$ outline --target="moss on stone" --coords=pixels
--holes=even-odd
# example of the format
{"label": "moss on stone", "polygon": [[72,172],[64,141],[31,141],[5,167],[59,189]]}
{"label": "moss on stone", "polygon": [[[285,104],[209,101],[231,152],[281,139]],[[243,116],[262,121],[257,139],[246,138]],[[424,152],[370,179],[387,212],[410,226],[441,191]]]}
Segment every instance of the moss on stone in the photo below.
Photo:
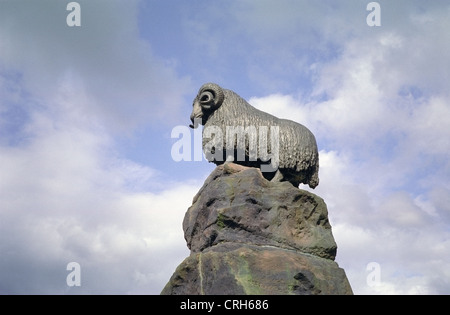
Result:
{"label": "moss on stone", "polygon": [[240,254],[236,261],[237,265],[237,269],[234,273],[235,278],[239,285],[241,285],[247,295],[259,295],[263,294],[260,287],[257,283],[253,278],[252,272],[246,257],[242,254]]}
{"label": "moss on stone", "polygon": [[225,225],[226,227],[224,220],[225,222],[225,217],[222,212],[221,214],[219,211],[217,218],[217,222],[216,225],[221,229],[225,228]]}

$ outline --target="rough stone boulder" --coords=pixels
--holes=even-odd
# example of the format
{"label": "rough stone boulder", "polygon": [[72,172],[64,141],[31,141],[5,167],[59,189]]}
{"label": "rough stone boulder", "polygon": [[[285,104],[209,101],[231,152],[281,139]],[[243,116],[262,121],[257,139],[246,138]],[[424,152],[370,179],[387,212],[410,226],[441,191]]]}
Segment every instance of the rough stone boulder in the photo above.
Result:
{"label": "rough stone boulder", "polygon": [[193,200],[192,206],[188,209],[183,222],[184,235],[192,254],[180,264],[163,290],[161,294],[353,294],[344,271],[334,260],[337,248],[328,219],[327,207],[323,200],[314,194],[294,187],[288,182],[271,182],[266,180],[258,169],[229,163],[219,166],[213,171]]}

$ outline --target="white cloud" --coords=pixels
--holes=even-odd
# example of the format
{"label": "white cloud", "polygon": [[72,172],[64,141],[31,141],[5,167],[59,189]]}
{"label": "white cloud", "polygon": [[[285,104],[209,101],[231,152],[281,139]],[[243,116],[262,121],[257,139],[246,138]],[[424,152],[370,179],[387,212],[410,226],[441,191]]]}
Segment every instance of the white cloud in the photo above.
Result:
{"label": "white cloud", "polygon": [[[323,197],[328,206],[331,223],[338,247],[337,262],[345,269],[355,292],[365,294],[436,294],[448,292],[450,286],[447,262],[449,258],[448,207],[446,202],[448,194],[450,140],[447,135],[450,124],[450,99],[444,84],[446,75],[441,67],[450,61],[440,50],[429,54],[421,53],[421,47],[426,46],[425,51],[447,45],[442,27],[447,21],[441,13],[432,9],[424,14],[405,12],[404,21],[408,23],[394,30],[381,30],[369,37],[355,37],[342,43],[342,54],[336,59],[314,67],[317,75],[314,90],[310,97],[278,94],[252,98],[248,102],[279,117],[295,120],[305,125],[315,133],[320,149],[320,184],[313,192]],[[381,283],[372,287],[367,284],[366,265],[373,261],[381,265]],[[408,31],[408,25],[419,31],[414,34]],[[423,18],[419,24],[415,24],[419,16]]]}
{"label": "white cloud", "polygon": [[[107,2],[79,1],[82,9],[82,28],[69,28],[65,23],[66,3],[58,1],[25,2],[1,1],[0,6],[0,159],[3,168],[0,183],[0,249],[2,253],[0,281],[0,293],[101,293],[159,293],[177,266],[189,254],[183,238],[181,223],[185,212],[201,183],[193,181],[176,183],[165,179],[159,171],[127,159],[118,152],[114,136],[120,132],[131,133],[135,126],[144,122],[169,122],[176,117],[189,81],[178,77],[173,68],[152,53],[151,47],[141,39],[137,25],[137,1],[123,3],[119,1]],[[66,284],[66,265],[72,261],[80,263],[82,270],[82,287],[70,289]]]}
{"label": "white cloud", "polygon": [[[108,136],[85,124],[66,124],[72,119],[67,117],[49,117],[47,111],[35,115],[29,128],[32,138],[28,143],[15,147],[0,147],[0,160],[3,169],[0,184],[0,214],[2,259],[0,269],[9,271],[2,274],[0,292],[5,293],[143,293],[158,294],[176,267],[188,253],[182,234],[181,221],[200,183],[174,183],[158,194],[141,191],[139,179],[145,188],[148,181],[159,180],[151,170],[111,154]],[[80,263],[84,280],[79,290],[69,290],[65,283],[65,266],[72,261]],[[60,126],[60,118],[67,123]],[[131,182],[135,183],[133,187],[126,186]]]}
{"label": "white cloud", "polygon": [[[2,95],[9,99],[16,98],[15,102],[24,108],[27,118],[13,126],[18,130],[15,134],[9,132],[8,126],[1,125],[0,130],[8,131],[0,135],[0,163],[2,167],[2,175],[0,179],[0,250],[2,254],[0,269],[6,271],[0,274],[0,292],[8,294],[21,293],[41,294],[71,293],[136,293],[159,294],[178,264],[188,255],[181,227],[183,217],[201,183],[196,181],[174,183],[164,178],[160,172],[126,159],[116,152],[114,139],[100,118],[89,114],[87,107],[96,106],[96,102],[76,79],[69,75],[63,78],[46,97],[44,102],[24,93],[15,96],[15,91],[1,86]],[[67,265],[71,260],[81,264],[82,284],[80,288],[70,288],[66,285]],[[7,112],[15,104],[1,102]],[[19,138],[11,143],[13,137]],[[148,192],[153,189],[159,193]]]}
{"label": "white cloud", "polygon": [[177,118],[180,108],[184,102],[183,97],[190,87],[189,79],[178,77],[174,69],[166,64],[164,59],[155,56],[149,43],[140,38],[137,19],[139,1],[119,1],[89,1],[80,1],[82,23],[81,27],[68,27],[66,23],[66,3],[59,1],[29,1],[25,2],[9,1],[2,1],[0,15],[0,66],[6,69],[13,69],[22,74],[22,82],[30,93],[45,98],[52,93],[52,89],[69,76],[94,100],[93,106],[85,108],[86,114],[101,116],[112,130],[124,130],[137,124],[166,121]]}

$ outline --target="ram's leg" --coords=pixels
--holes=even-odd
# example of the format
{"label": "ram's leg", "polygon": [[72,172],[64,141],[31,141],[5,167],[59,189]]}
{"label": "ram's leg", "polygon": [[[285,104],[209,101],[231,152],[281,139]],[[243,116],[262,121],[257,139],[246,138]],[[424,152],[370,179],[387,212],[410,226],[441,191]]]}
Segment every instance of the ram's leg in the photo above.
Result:
{"label": "ram's leg", "polygon": [[275,174],[273,178],[272,177],[271,182],[280,182],[285,180],[283,175],[279,169],[278,169]]}

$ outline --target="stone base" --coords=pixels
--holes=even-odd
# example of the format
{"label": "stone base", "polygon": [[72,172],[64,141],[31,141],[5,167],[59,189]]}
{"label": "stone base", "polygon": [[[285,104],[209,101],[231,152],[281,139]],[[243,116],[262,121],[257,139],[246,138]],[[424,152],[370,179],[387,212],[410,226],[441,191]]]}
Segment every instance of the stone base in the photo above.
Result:
{"label": "stone base", "polygon": [[334,261],[337,249],[328,218],[328,211],[324,200],[315,194],[296,188],[288,182],[272,182],[265,179],[259,169],[227,163],[216,168],[206,180],[203,186],[193,200],[193,204],[186,213],[183,223],[184,235],[191,254],[181,263],[164,289],[161,294],[312,294],[353,294],[344,271]]}
{"label": "stone base", "polygon": [[226,243],[207,249],[200,253],[193,253],[181,263],[161,293],[163,295],[288,295],[345,295],[352,294],[352,290],[343,269],[339,268],[335,261],[293,251],[267,246],[261,246]]}

